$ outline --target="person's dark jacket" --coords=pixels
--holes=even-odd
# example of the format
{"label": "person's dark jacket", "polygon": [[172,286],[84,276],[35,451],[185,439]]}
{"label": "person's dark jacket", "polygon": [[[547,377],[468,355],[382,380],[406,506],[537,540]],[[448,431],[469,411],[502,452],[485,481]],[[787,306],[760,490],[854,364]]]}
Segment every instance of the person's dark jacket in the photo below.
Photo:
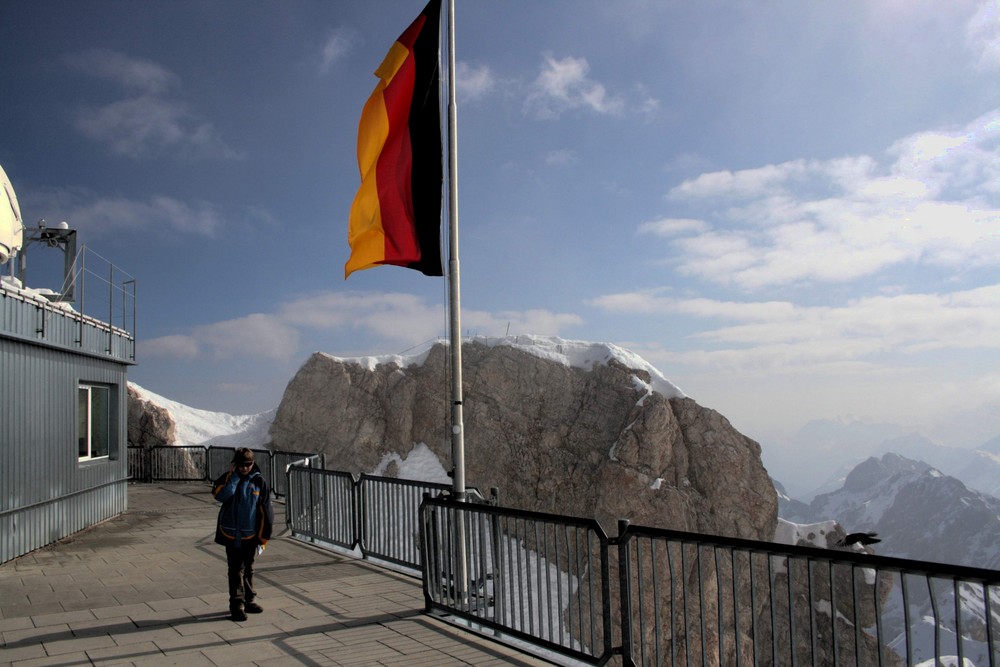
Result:
{"label": "person's dark jacket", "polygon": [[218,518],[215,542],[224,545],[238,545],[247,543],[264,545],[271,538],[274,516],[270,495],[270,489],[263,477],[258,466],[254,464],[249,474],[242,479],[238,473],[230,471],[220,476],[213,486],[213,496],[222,503]]}

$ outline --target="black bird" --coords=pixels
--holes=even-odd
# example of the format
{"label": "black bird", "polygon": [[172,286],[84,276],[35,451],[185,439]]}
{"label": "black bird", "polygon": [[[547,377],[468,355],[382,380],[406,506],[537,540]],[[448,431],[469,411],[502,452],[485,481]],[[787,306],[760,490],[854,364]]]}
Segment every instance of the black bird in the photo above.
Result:
{"label": "black bird", "polygon": [[880,542],[882,540],[877,537],[877,533],[872,531],[862,532],[852,533],[847,535],[836,543],[837,546],[843,547],[850,546],[855,544],[868,545]]}

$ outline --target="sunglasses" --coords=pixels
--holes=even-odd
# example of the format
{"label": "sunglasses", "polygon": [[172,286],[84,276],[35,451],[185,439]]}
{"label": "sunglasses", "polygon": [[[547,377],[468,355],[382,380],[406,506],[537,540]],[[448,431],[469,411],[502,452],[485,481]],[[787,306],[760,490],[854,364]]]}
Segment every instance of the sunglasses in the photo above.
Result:
{"label": "sunglasses", "polygon": [[242,463],[237,463],[236,466],[240,468],[249,468],[253,466],[253,462],[244,462]]}

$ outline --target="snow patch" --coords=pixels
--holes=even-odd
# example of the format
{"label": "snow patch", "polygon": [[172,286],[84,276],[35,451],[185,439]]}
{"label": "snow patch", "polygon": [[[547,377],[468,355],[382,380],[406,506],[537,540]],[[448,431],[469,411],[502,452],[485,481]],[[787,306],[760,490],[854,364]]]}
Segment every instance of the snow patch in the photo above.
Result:
{"label": "snow patch", "polygon": [[802,543],[821,548],[827,548],[826,535],[836,530],[836,521],[831,520],[808,524],[797,524],[786,520],[779,517],[775,532],[774,541],[779,544],[794,545]]}
{"label": "snow patch", "polygon": [[[509,346],[537,357],[575,368],[592,371],[595,365],[605,365],[614,360],[629,368],[646,371],[652,380],[648,383],[641,381],[637,386],[657,392],[667,398],[682,398],[686,395],[656,368],[640,356],[626,349],[613,344],[570,340],[552,336],[528,335],[503,337],[474,337],[466,341],[491,347]],[[381,365],[393,363],[402,368],[423,365],[431,351],[429,347],[412,355],[397,354],[349,358],[320,353],[339,362],[357,364],[370,371]],[[447,344],[443,339],[433,343],[441,342]]]}
{"label": "snow patch", "polygon": [[425,443],[417,443],[405,458],[394,452],[385,454],[371,474],[383,477],[390,463],[395,462],[398,468],[398,479],[448,484],[452,481],[435,453]]}

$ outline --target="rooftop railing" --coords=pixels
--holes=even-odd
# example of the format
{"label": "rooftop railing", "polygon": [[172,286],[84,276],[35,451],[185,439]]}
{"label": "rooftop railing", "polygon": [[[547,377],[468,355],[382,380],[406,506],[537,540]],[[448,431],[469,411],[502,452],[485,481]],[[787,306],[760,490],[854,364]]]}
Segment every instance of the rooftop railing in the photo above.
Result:
{"label": "rooftop railing", "polygon": [[[19,278],[4,276],[0,283],[0,289],[7,303],[4,308],[5,330],[30,340],[38,340],[87,352],[101,354],[131,362],[136,360],[135,342],[137,315],[136,279],[87,246],[82,246],[76,251],[75,232],[69,229],[32,229],[36,236],[32,241],[47,245],[62,245],[62,241],[44,235],[53,234],[59,237],[72,233],[74,240],[63,250],[67,253],[62,281],[56,289],[25,281],[25,252],[21,252]],[[15,302],[26,306],[18,311]]]}

